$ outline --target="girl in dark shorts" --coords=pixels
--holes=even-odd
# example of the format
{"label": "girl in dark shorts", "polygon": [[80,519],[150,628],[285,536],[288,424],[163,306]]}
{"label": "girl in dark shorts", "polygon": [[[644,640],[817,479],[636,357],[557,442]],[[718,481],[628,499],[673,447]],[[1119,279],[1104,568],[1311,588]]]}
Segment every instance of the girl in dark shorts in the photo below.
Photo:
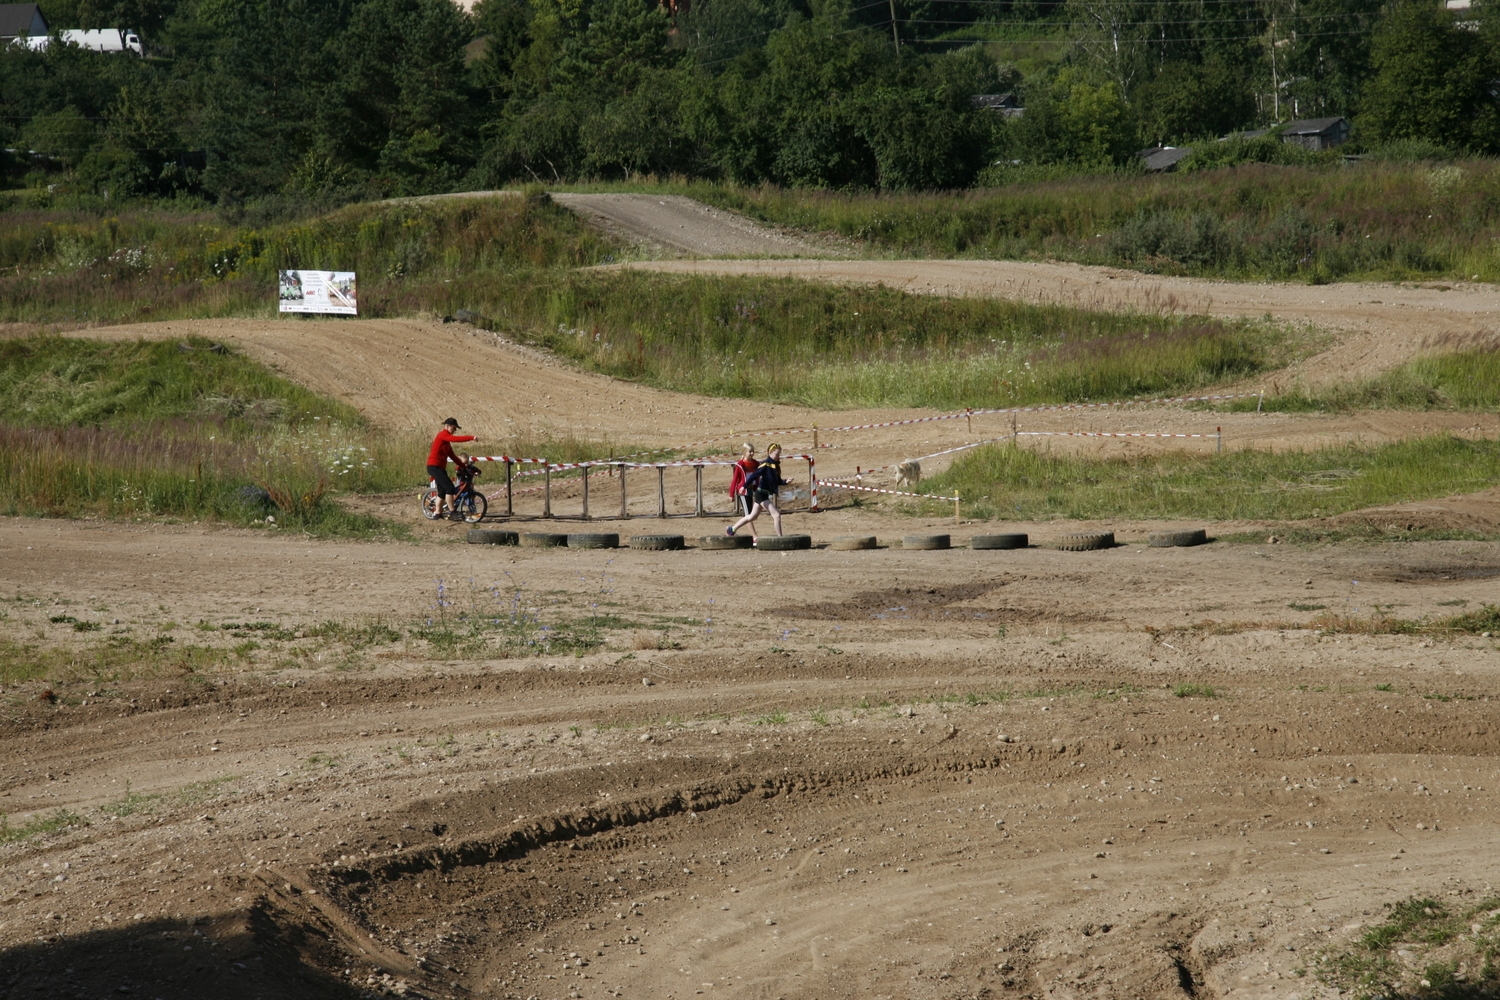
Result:
{"label": "girl in dark shorts", "polygon": [[782,516],[777,504],[777,494],[780,488],[788,483],[780,475],[781,446],[774,443],[767,448],[767,459],[745,478],[745,491],[752,505],[748,513],[732,526],[726,528],[726,535],[732,536],[742,527],[753,524],[763,509],[770,512],[777,536],[782,535]]}

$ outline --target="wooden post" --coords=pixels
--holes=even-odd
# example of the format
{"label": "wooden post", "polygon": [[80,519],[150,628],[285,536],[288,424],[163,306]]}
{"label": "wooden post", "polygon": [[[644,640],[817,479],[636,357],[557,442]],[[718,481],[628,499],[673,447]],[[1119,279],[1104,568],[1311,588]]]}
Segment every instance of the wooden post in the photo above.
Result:
{"label": "wooden post", "polygon": [[585,521],[590,520],[589,505],[589,478],[590,468],[586,464],[582,469],[582,516]]}
{"label": "wooden post", "polygon": [[543,518],[552,518],[550,502],[551,501],[550,478],[550,463],[544,459],[544,505]]}
{"label": "wooden post", "polygon": [[1222,426],[1216,428],[1216,455],[1222,455]]}
{"label": "wooden post", "polygon": [[819,433],[816,424],[813,428],[813,439],[814,437],[813,448],[815,452],[819,446]]}
{"label": "wooden post", "polygon": [[701,517],[705,516],[703,500],[703,465],[695,465],[695,517]]}
{"label": "wooden post", "polygon": [[627,467],[623,461],[619,466],[620,492],[620,519],[627,519],[629,518],[628,509],[626,478]]}
{"label": "wooden post", "polygon": [[960,523],[960,495],[955,494],[954,501],[954,522],[956,526]]}
{"label": "wooden post", "polygon": [[506,517],[513,517],[512,462],[507,456],[504,461],[505,467],[506,507]]}
{"label": "wooden post", "polygon": [[968,432],[972,437],[972,407],[966,409],[966,417]]}
{"label": "wooden post", "polygon": [[663,466],[657,465],[659,484],[658,482],[659,501],[659,511],[657,516],[660,518],[667,518],[665,503],[664,474],[665,470]]}
{"label": "wooden post", "polygon": [[1012,446],[1016,447],[1018,443],[1018,415],[1013,410],[1012,415]]}

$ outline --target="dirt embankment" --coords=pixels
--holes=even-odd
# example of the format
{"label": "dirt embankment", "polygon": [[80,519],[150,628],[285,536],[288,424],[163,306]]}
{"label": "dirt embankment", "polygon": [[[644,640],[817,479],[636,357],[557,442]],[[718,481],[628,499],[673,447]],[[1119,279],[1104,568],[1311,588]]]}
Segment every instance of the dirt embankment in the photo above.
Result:
{"label": "dirt embankment", "polygon": [[1370,377],[1395,367],[1429,349],[1448,350],[1469,341],[1489,342],[1500,332],[1500,291],[1490,284],[1437,284],[1345,283],[1325,285],[1232,282],[1150,275],[1122,269],[1051,262],[956,260],[665,260],[609,265],[673,273],[786,276],[810,280],[882,285],[922,294],[1007,298],[1030,302],[1063,303],[1089,309],[1159,311],[1232,317],[1262,317],[1313,324],[1342,333],[1337,345],[1298,364],[1284,373],[1283,388],[1297,381],[1311,388]]}

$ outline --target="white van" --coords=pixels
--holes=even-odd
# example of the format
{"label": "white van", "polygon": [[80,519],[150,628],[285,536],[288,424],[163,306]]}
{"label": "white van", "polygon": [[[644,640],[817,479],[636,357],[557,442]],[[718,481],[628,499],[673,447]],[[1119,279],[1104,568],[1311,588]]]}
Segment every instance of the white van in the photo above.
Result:
{"label": "white van", "polygon": [[[137,31],[126,29],[66,29],[57,33],[62,42],[97,52],[132,52],[143,57],[143,46]],[[34,51],[44,51],[50,44],[51,36],[38,36],[16,39]]]}

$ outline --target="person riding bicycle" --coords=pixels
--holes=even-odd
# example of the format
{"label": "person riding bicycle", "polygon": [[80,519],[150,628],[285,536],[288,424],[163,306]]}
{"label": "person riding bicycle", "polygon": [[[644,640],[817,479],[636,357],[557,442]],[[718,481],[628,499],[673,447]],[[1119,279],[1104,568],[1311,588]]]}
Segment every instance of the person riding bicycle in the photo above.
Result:
{"label": "person riding bicycle", "polygon": [[453,433],[461,429],[456,418],[450,417],[443,422],[442,427],[433,440],[427,462],[427,470],[442,500],[442,512],[456,518],[461,516],[454,510],[453,503],[457,490],[447,472],[447,464],[450,459],[458,467],[465,465],[451,448],[454,443],[477,442],[479,437],[472,435],[460,435]]}

